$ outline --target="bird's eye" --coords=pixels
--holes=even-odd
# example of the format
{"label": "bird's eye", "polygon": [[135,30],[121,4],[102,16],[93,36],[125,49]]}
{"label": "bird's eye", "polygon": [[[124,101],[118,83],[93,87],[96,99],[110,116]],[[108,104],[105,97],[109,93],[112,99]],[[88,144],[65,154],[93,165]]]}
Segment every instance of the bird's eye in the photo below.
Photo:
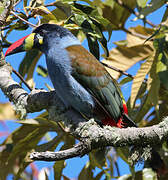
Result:
{"label": "bird's eye", "polygon": [[37,46],[35,47],[42,45],[43,43],[43,36],[42,36],[39,34],[35,34],[34,39],[34,46]]}

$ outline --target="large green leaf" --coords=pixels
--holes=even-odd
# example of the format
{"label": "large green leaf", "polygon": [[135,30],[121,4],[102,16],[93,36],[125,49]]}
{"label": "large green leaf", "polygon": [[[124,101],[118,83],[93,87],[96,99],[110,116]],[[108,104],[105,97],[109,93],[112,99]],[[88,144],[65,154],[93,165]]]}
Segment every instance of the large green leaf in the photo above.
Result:
{"label": "large green leaf", "polygon": [[23,125],[17,129],[7,137],[7,139],[2,143],[1,147],[4,147],[0,154],[0,169],[1,167],[0,175],[2,179],[6,179],[7,174],[10,173],[14,172],[15,167],[16,165],[19,166],[19,164],[21,169],[24,162],[24,159],[26,155],[26,153],[32,149],[38,142],[46,132],[48,130],[45,128],[41,129],[31,125]]}
{"label": "large green leaf", "polygon": [[[121,5],[120,5],[114,0],[106,0],[103,4],[102,10],[103,14],[103,17],[110,21],[112,25],[112,28],[115,30],[122,29],[122,26],[123,28],[126,21],[130,15],[131,14],[129,10],[125,8]],[[122,0],[121,2],[125,4],[127,6],[132,9],[134,9],[136,5],[136,1],[134,0],[126,0],[128,1]]]}
{"label": "large green leaf", "polygon": [[[32,65],[33,64],[34,64],[33,66],[34,68],[35,62],[34,62],[36,58],[36,61],[39,59],[41,54],[40,54],[38,50],[34,49],[29,51],[26,53],[26,54],[19,67],[19,73],[24,77],[28,72]],[[34,73],[32,72],[31,72],[32,74]]]}

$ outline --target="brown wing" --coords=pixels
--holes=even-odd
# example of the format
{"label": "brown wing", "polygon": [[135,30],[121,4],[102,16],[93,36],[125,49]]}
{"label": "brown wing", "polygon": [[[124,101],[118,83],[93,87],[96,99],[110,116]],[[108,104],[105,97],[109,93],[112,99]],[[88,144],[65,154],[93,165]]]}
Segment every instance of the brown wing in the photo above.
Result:
{"label": "brown wing", "polygon": [[117,86],[114,82],[114,80],[108,73],[102,64],[90,53],[84,48],[79,45],[75,45],[77,46],[71,46],[67,48],[66,48],[69,53],[70,57],[72,61],[73,73],[74,78],[88,90],[90,91],[96,100],[97,100],[101,107],[103,107],[106,114],[110,114],[110,118],[111,116],[117,122],[120,117],[123,110],[122,98],[121,98],[118,87]]}

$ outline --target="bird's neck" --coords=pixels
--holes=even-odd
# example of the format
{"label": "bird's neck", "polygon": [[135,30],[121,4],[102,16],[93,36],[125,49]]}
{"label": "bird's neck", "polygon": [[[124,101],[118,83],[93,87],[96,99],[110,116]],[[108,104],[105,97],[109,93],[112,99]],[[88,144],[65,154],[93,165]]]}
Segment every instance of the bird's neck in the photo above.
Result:
{"label": "bird's neck", "polygon": [[69,47],[70,46],[77,45],[81,45],[80,41],[74,36],[67,35],[69,36],[62,37],[60,40],[60,44],[59,42],[60,46],[60,47],[65,48]]}
{"label": "bird's neck", "polygon": [[57,73],[65,74],[70,71],[71,71],[71,64],[70,60],[69,55],[66,49],[67,47],[75,45],[79,45],[81,44],[79,40],[74,36],[72,35],[68,35],[60,38],[53,37],[53,34],[50,38],[49,36],[49,40],[47,44],[48,45],[45,49],[44,52],[46,56],[47,64],[48,68],[57,71]]}
{"label": "bird's neck", "polygon": [[49,53],[47,52],[54,48],[55,51],[60,51],[58,50],[64,49],[70,46],[77,45],[81,45],[80,41],[74,36],[73,35],[69,35],[62,37],[55,37],[54,34],[49,34],[46,40],[44,40],[45,42],[44,41],[45,46],[42,49],[42,50],[45,54]]}

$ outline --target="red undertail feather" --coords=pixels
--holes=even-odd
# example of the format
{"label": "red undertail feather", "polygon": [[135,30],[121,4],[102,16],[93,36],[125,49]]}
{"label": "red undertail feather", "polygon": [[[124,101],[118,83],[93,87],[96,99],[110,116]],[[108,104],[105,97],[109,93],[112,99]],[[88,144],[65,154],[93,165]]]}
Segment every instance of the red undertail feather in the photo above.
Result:
{"label": "red undertail feather", "polygon": [[[122,117],[120,117],[120,118],[117,123],[116,123],[114,119],[110,117],[108,117],[102,120],[103,125],[107,125],[120,128],[123,128],[125,123],[122,121]],[[126,104],[123,104],[124,113],[128,115],[128,110]]]}
{"label": "red undertail feather", "polygon": [[115,127],[122,128],[124,127],[124,123],[122,121],[122,116],[118,121],[118,123],[115,122],[114,119],[113,119],[109,117],[106,118],[102,120],[103,125],[106,125]]}
{"label": "red undertail feather", "polygon": [[126,104],[123,104],[124,113],[128,115],[128,110]]}

